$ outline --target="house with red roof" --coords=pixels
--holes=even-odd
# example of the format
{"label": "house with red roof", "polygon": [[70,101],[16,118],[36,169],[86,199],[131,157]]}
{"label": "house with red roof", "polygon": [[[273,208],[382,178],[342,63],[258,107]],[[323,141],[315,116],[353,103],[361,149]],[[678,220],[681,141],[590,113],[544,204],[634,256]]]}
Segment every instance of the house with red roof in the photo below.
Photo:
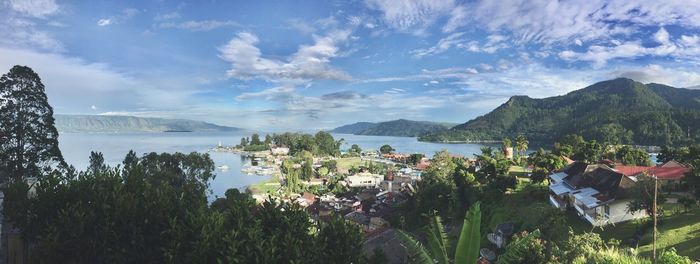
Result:
{"label": "house with red roof", "polygon": [[664,185],[671,187],[675,186],[684,176],[690,172],[690,168],[680,163],[672,161],[656,166],[626,166],[620,165],[612,167],[607,164],[589,164],[578,161],[570,164],[565,168],[550,175],[550,193],[549,200],[554,207],[562,209],[573,208],[581,218],[596,226],[622,222],[647,216],[644,211],[634,212],[627,212],[627,204],[632,199],[630,189],[638,182],[638,177],[645,175],[655,177]]}
{"label": "house with red roof", "polygon": [[681,183],[682,179],[692,171],[688,166],[673,160],[656,166],[631,166],[619,165],[614,167],[614,169],[629,177],[637,177],[643,175],[654,177],[658,179],[662,190],[669,191],[683,191],[684,187]]}

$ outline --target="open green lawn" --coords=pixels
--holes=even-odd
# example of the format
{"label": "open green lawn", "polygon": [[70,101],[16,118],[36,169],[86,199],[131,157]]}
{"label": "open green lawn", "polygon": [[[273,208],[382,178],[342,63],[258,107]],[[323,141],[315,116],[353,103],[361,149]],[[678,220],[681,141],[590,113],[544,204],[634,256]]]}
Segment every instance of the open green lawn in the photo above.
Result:
{"label": "open green lawn", "polygon": [[275,177],[272,178],[258,183],[249,185],[247,188],[250,193],[255,194],[274,192],[279,188],[280,188],[279,178],[275,176]]}
{"label": "open green lawn", "polygon": [[[658,226],[659,234],[657,238],[657,248],[661,250],[672,247],[676,248],[680,255],[684,255],[696,260],[700,259],[700,208],[696,207],[688,212],[673,212],[673,215],[668,216],[663,219],[663,223]],[[652,244],[653,236],[652,232],[648,232],[642,239],[644,246],[640,246],[639,251],[642,256],[651,256],[652,252]]]}
{"label": "open green lawn", "polygon": [[343,173],[347,173],[348,170],[352,167],[358,167],[363,164],[363,163],[360,157],[346,157],[348,158],[343,158],[337,159],[337,167],[339,172]]}
{"label": "open green lawn", "polygon": [[527,178],[529,179],[529,177],[527,177],[527,174],[531,172],[528,169],[528,168],[520,166],[511,166],[509,172],[510,175],[513,176]]}
{"label": "open green lawn", "polygon": [[[665,209],[665,216],[658,228],[659,229],[658,246],[659,251],[672,247],[676,248],[678,254],[690,257],[693,259],[700,259],[700,208],[696,207],[689,212],[682,212],[682,209],[676,204],[666,204],[661,206]],[[574,231],[577,233],[587,232],[592,230],[606,240],[613,238],[620,240],[624,243],[628,239],[632,237],[646,219],[634,220],[609,226],[592,228],[590,224],[581,219],[573,211],[568,211],[566,214],[567,221]],[[652,253],[652,233],[650,229],[645,234],[640,242],[638,253],[645,257],[650,257]]]}

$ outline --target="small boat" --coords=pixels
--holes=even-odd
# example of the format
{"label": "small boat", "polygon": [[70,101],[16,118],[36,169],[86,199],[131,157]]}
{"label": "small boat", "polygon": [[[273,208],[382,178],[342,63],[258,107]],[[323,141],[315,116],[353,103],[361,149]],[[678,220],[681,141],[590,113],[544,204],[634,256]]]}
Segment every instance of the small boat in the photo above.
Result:
{"label": "small boat", "polygon": [[217,170],[218,169],[222,171],[226,171],[230,170],[230,167],[227,165],[220,165],[222,166],[217,166]]}
{"label": "small boat", "polygon": [[246,166],[242,168],[241,171],[248,174],[252,174],[256,173],[256,171],[260,169],[258,166]]}

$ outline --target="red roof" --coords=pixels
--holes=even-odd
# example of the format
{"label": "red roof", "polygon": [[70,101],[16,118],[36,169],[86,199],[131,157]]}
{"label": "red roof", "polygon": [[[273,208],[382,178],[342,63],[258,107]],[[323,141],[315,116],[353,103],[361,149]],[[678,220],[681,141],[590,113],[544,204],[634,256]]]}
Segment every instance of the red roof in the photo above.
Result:
{"label": "red roof", "polygon": [[642,166],[634,166],[618,165],[614,167],[615,170],[624,175],[629,176],[633,176],[649,170],[654,167]]}
{"label": "red roof", "polygon": [[568,166],[569,165],[571,164],[574,163],[574,161],[568,157],[563,155],[561,157],[564,159]]}
{"label": "red roof", "polygon": [[670,161],[663,164],[656,166],[652,167],[638,166],[629,166],[619,165],[615,167],[615,170],[627,176],[633,176],[645,173],[648,175],[656,177],[662,180],[675,180],[683,178],[691,169],[682,164],[675,161]]}
{"label": "red roof", "polygon": [[422,161],[417,164],[416,167],[417,170],[424,170],[428,168],[430,166],[431,162],[422,160]]}
{"label": "red roof", "polygon": [[648,174],[662,180],[675,180],[683,178],[691,170],[686,167],[674,167],[676,166],[668,167],[664,167],[663,165],[658,167],[654,167],[647,171]]}

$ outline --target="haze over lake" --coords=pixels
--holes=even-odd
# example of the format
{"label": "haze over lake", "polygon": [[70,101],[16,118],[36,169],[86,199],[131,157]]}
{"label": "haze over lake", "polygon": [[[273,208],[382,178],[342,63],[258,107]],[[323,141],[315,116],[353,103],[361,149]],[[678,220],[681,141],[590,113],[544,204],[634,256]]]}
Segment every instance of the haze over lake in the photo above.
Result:
{"label": "haze over lake", "polygon": [[[120,165],[129,150],[133,150],[138,154],[153,152],[181,152],[185,153],[194,152],[205,152],[220,143],[224,145],[237,145],[242,137],[250,136],[252,132],[219,132],[205,133],[201,132],[183,133],[60,133],[59,142],[65,160],[80,170],[84,170],[88,166],[90,151],[98,151],[103,153],[106,163],[112,166]],[[421,142],[411,137],[362,136],[347,134],[332,134],[337,139],[343,138],[345,141],[341,149],[347,149],[353,144],[357,144],[363,149],[377,149],[384,144],[388,144],[401,153],[423,153],[431,156],[437,151],[446,149],[450,152],[469,156],[480,151],[481,144],[445,144]],[[224,165],[231,167],[228,171],[216,170],[217,177],[211,182],[211,192],[210,197],[223,196],[226,190],[233,188],[243,189],[248,185],[265,180],[267,176],[249,175],[245,174],[240,171],[243,165],[250,164],[250,160],[237,154],[232,153],[208,152],[218,167]]]}

